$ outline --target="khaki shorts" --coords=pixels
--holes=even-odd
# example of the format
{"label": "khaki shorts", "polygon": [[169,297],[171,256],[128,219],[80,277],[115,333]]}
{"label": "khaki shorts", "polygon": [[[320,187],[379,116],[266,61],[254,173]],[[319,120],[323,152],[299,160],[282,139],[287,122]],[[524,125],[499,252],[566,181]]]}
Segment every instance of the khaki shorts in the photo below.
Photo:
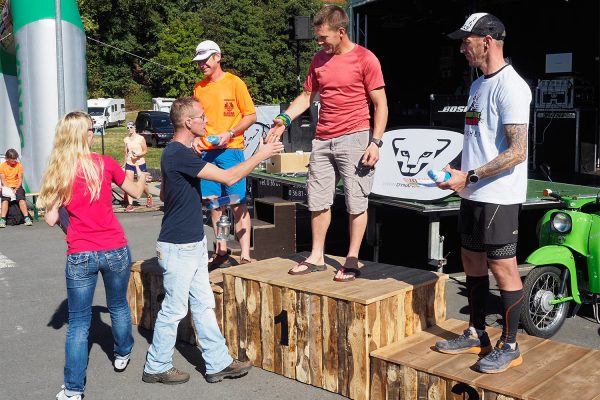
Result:
{"label": "khaki shorts", "polygon": [[343,183],[345,196],[346,207],[349,214],[360,214],[368,209],[368,198],[373,184],[374,168],[367,168],[362,165],[361,160],[370,141],[369,131],[361,131],[330,139],[313,139],[307,182],[309,211],[320,211],[330,208],[334,201],[336,184],[341,177]]}

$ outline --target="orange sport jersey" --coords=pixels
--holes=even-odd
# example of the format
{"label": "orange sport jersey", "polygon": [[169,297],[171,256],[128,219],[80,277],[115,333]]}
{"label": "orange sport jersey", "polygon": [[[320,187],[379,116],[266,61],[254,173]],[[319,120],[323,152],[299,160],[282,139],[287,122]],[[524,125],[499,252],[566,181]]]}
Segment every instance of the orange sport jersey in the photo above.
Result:
{"label": "orange sport jersey", "polygon": [[4,176],[4,181],[8,187],[15,188],[19,186],[19,175],[23,176],[23,169],[22,164],[18,163],[12,168],[7,162],[3,162],[5,163],[0,164],[0,174]]}
{"label": "orange sport jersey", "polygon": [[[206,140],[207,136],[220,134],[226,132],[234,127],[245,116],[257,113],[245,83],[240,78],[230,73],[226,72],[222,78],[214,82],[204,79],[194,86],[194,96],[202,105],[208,120],[206,128],[206,136],[201,139],[206,150],[215,147]],[[239,149],[244,149],[244,132],[236,132],[234,137],[226,146],[226,148]]]}

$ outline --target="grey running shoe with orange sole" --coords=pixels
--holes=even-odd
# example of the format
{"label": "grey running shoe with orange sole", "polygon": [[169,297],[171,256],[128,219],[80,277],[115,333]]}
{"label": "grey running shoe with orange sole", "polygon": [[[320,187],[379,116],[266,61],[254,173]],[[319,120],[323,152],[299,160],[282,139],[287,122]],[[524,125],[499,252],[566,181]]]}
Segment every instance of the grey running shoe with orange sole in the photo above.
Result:
{"label": "grey running shoe with orange sole", "polygon": [[475,365],[475,369],[479,371],[479,372],[491,374],[504,372],[508,369],[522,364],[523,360],[517,343],[514,351],[509,344],[499,341],[489,354],[479,360]]}
{"label": "grey running shoe with orange sole", "polygon": [[440,352],[448,354],[456,354],[469,353],[481,355],[486,354],[493,350],[487,333],[485,332],[479,337],[469,329],[466,329],[463,334],[453,339],[440,341],[435,344],[435,349]]}

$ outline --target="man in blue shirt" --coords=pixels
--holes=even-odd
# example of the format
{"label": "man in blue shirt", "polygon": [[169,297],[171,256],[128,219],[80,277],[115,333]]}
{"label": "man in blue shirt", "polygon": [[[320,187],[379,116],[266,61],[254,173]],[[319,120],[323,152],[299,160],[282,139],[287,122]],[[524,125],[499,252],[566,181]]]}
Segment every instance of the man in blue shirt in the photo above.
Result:
{"label": "man in blue shirt", "polygon": [[201,195],[197,190],[200,179],[206,179],[230,186],[250,173],[258,164],[283,150],[283,144],[265,144],[249,159],[229,169],[224,170],[202,160],[191,148],[194,138],[204,136],[207,119],[199,102],[191,97],[178,98],[173,104],[170,114],[175,130],[173,140],[165,147],[161,160],[161,199],[164,203],[164,214],[157,244],[158,263],[163,268],[165,296],[155,324],[152,343],[149,348],[142,378],[143,382],[173,384],[188,382],[190,375],[173,367],[172,360],[178,324],[187,314],[189,304],[206,368],[206,380],[211,383],[218,382],[225,378],[233,378],[245,375],[251,367],[251,363],[233,360],[229,353],[223,336],[219,329],[214,311],[215,303],[209,280],[207,247],[203,227]]}

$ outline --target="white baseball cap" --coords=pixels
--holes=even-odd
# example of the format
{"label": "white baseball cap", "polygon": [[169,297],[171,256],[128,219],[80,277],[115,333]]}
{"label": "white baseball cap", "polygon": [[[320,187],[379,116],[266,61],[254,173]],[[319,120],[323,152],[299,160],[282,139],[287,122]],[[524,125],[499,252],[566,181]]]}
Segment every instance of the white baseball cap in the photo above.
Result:
{"label": "white baseball cap", "polygon": [[220,47],[213,41],[209,40],[205,40],[198,44],[196,48],[194,57],[192,61],[195,62],[204,60],[216,53],[221,53]]}

